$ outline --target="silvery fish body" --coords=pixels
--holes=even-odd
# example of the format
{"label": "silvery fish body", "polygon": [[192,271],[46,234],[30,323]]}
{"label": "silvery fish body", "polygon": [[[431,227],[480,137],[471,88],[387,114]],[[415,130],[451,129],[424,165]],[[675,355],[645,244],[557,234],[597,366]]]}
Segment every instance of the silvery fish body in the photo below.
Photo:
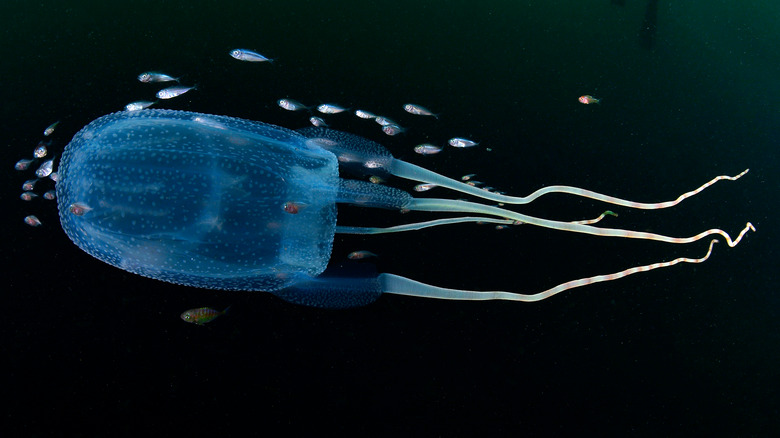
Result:
{"label": "silvery fish body", "polygon": [[433,113],[425,107],[419,105],[413,104],[404,104],[403,109],[408,113],[416,115],[431,116],[438,118],[438,115]]}
{"label": "silvery fish body", "polygon": [[249,62],[272,62],[273,60],[266,57],[254,51],[249,50],[245,49],[235,49],[230,51],[230,56],[238,60]]}
{"label": "silvery fish body", "polygon": [[359,109],[355,111],[355,115],[360,118],[365,119],[376,119],[376,115],[370,112]]}
{"label": "silvery fish body", "polygon": [[422,155],[432,155],[441,152],[442,148],[431,144],[421,144],[414,148],[415,152]]}
{"label": "silvery fish body", "polygon": [[286,110],[291,111],[295,111],[302,110],[310,108],[297,101],[292,99],[288,99],[279,99],[277,102],[278,106]]}
{"label": "silvery fish body", "polygon": [[448,142],[448,144],[454,147],[460,148],[464,148],[471,147],[478,145],[478,143],[468,139],[455,137],[457,138],[451,138]]}
{"label": "silvery fish body", "polygon": [[312,125],[316,127],[327,127],[328,125],[322,118],[314,116],[311,116],[309,120]]}
{"label": "silvery fish body", "polygon": [[179,96],[187,92],[197,88],[194,86],[190,87],[186,86],[172,86],[174,87],[169,87],[159,91],[156,95],[159,99],[168,99]]}
{"label": "silvery fish body", "polygon": [[346,110],[345,108],[335,104],[331,104],[327,103],[326,104],[322,104],[317,107],[318,111],[324,114],[335,114],[340,113]]}
{"label": "silvery fish body", "polygon": [[178,81],[178,79],[166,74],[157,72],[145,72],[140,74],[137,78],[140,82],[147,83],[167,82],[174,81]]}
{"label": "silvery fish body", "polygon": [[150,101],[138,101],[127,104],[124,109],[127,111],[136,111],[145,109],[149,107],[155,103],[156,102]]}

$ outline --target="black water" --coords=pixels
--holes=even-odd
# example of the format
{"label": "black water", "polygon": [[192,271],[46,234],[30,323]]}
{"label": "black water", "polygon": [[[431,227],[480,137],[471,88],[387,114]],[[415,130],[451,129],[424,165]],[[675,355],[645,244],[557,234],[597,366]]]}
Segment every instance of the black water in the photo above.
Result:
{"label": "black water", "polygon": [[[602,1],[532,2],[165,2],[4,2],[0,5],[3,168],[4,315],[2,325],[3,393],[13,406],[2,413],[3,429],[24,436],[69,434],[87,436],[188,433],[236,435],[238,425],[251,421],[255,434],[316,432],[373,435],[467,436],[472,435],[771,435],[778,427],[779,341],[776,240],[780,77],[778,5],[770,1]],[[281,111],[274,102],[281,97],[364,108],[394,118],[410,129],[405,135],[388,138],[374,124],[348,115],[327,117],[334,127],[380,141],[396,156],[454,177],[469,173],[507,193],[523,195],[549,184],[569,184],[644,202],[670,200],[717,175],[752,170],[739,182],[722,182],[673,209],[651,213],[618,209],[608,225],[685,237],[717,226],[735,235],[749,219],[759,230],[734,249],[720,243],[707,264],[685,265],[571,291],[537,304],[449,302],[390,296],[359,310],[327,311],[290,305],[269,295],[189,289],[134,276],[96,261],[72,245],[59,227],[54,205],[40,199],[26,204],[18,198],[25,176],[11,168],[19,158],[29,156],[47,124],[63,120],[53,137],[55,153],[87,122],[135,100],[151,98],[157,87],[137,82],[134,76],[146,70],[162,70],[199,89],[160,107],[237,116],[295,128],[307,126],[305,115]],[[535,292],[568,280],[679,257],[700,257],[706,250],[706,241],[684,246],[582,236],[524,226],[498,231],[489,226],[458,225],[404,235],[336,238],[332,260],[340,264],[352,250],[367,249],[380,255],[377,268],[441,286]],[[564,196],[548,197],[521,211],[568,221],[596,216],[609,206]],[[339,219],[346,225],[390,225],[428,217],[343,208]],[[442,142],[453,135],[479,139],[481,147],[421,158],[410,150],[423,141]],[[231,313],[202,328],[177,318],[190,307],[229,305]],[[226,54],[235,47],[253,48],[276,60],[273,64],[240,63]],[[413,118],[400,110],[406,102],[421,103],[442,114],[439,120]],[[580,105],[576,98],[586,93],[602,99],[602,105]],[[33,212],[45,223],[34,230],[21,221]]]}

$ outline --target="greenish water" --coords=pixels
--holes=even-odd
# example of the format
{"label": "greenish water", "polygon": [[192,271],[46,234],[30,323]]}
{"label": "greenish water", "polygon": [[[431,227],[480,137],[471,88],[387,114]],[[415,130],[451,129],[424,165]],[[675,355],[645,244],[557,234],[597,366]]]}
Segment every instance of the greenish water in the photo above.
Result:
{"label": "greenish water", "polygon": [[[658,2],[654,16],[646,1],[626,0],[624,5],[604,2],[233,2],[33,3],[9,0],[0,5],[2,114],[4,204],[8,206],[3,236],[7,311],[3,331],[7,394],[17,403],[4,415],[9,426],[36,436],[72,428],[87,436],[187,428],[228,432],[246,418],[293,432],[310,428],[354,434],[487,435],[615,434],[648,435],[706,434],[763,435],[778,427],[778,319],[776,233],[780,78],[780,6],[770,1]],[[51,204],[18,200],[23,177],[10,167],[30,153],[48,124],[62,120],[53,138],[56,153],[81,126],[134,100],[151,98],[157,88],[135,81],[137,73],[159,69],[199,88],[160,107],[243,117],[293,128],[307,127],[306,116],[279,110],[274,101],[287,96],[309,104],[331,102],[388,115],[409,128],[405,135],[388,138],[373,124],[347,115],[329,117],[330,126],[382,142],[395,156],[454,177],[469,173],[506,193],[524,195],[548,184],[568,184],[649,203],[672,199],[718,175],[752,171],[737,183],[722,182],[673,209],[656,212],[619,211],[615,226],[685,237],[716,226],[734,234],[751,220],[759,230],[734,249],[721,243],[705,265],[685,265],[566,293],[541,303],[456,303],[387,296],[366,308],[337,312],[291,306],[270,296],[188,289],[133,276],[91,259],[66,240]],[[332,260],[339,264],[351,250],[367,249],[380,255],[377,268],[442,286],[533,292],[573,279],[683,256],[701,257],[707,243],[680,247],[653,243],[591,238],[522,226],[502,231],[463,225],[400,236],[338,237]],[[556,196],[521,211],[566,220],[593,217],[605,209],[601,204]],[[421,158],[410,149],[423,141],[441,142],[455,135],[479,140],[482,147]],[[354,225],[392,225],[408,220],[401,215],[344,208],[338,220]],[[177,315],[190,307],[229,305],[232,311],[204,328],[183,323]],[[254,49],[276,60],[271,65],[239,63],[227,55],[235,47]],[[441,114],[439,121],[406,117],[400,107],[408,101],[422,104]],[[580,105],[576,98],[586,93],[602,99],[601,105]],[[34,230],[21,221],[34,212],[45,224]]]}

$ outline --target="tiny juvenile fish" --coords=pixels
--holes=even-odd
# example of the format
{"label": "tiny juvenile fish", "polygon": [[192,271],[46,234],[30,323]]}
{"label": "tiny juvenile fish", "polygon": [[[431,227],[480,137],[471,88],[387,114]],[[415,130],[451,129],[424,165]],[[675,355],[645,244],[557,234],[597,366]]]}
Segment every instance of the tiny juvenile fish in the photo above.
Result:
{"label": "tiny juvenile fish", "polygon": [[43,194],[43,198],[47,200],[52,200],[56,199],[56,191],[54,190],[49,190]]}
{"label": "tiny juvenile fish", "polygon": [[306,207],[306,204],[297,202],[290,201],[286,201],[288,202],[283,203],[282,208],[284,211],[290,214],[296,214],[302,209]]}
{"label": "tiny juvenile fish", "polygon": [[184,312],[180,315],[181,319],[187,322],[199,325],[203,325],[226,313],[229,309],[229,307],[221,311],[216,310],[208,307],[203,307],[201,308],[191,309]]}
{"label": "tiny juvenile fish", "polygon": [[418,192],[422,192],[427,191],[434,188],[438,186],[437,184],[429,183],[427,184],[419,184],[415,186],[414,185],[414,190]]}
{"label": "tiny juvenile fish", "polygon": [[432,155],[441,152],[442,148],[431,144],[421,144],[414,147],[414,152],[423,155]]}
{"label": "tiny juvenile fish", "polygon": [[163,73],[155,72],[145,72],[138,75],[137,78],[140,82],[147,83],[154,83],[165,82],[178,81],[178,79]]}
{"label": "tiny juvenile fish", "polygon": [[47,147],[50,142],[49,143],[39,142],[38,146],[34,149],[33,154],[34,158],[42,158],[46,156],[48,152]]}
{"label": "tiny juvenile fish", "polygon": [[285,110],[292,111],[307,110],[310,108],[304,105],[297,101],[292,99],[279,99],[277,102],[278,106]]}
{"label": "tiny juvenile fish", "polygon": [[28,225],[34,227],[40,226],[42,224],[40,220],[34,215],[29,215],[24,218],[24,222]]}
{"label": "tiny juvenile fish", "polygon": [[52,134],[57,126],[60,122],[61,121],[57,121],[47,127],[44,131],[44,136],[48,136]]}
{"label": "tiny juvenile fish", "polygon": [[599,104],[601,99],[597,99],[590,95],[583,95],[578,98],[578,101],[583,104],[591,104],[596,103],[594,104]]}
{"label": "tiny juvenile fish", "polygon": [[125,111],[137,111],[145,109],[149,107],[155,103],[156,102],[148,101],[137,101],[128,104],[124,107]]}
{"label": "tiny juvenile fish", "polygon": [[22,171],[28,169],[31,163],[35,161],[34,159],[21,159],[14,166],[16,170]]}
{"label": "tiny juvenile fish", "polygon": [[353,260],[360,260],[372,257],[378,257],[377,255],[369,251],[365,250],[358,250],[360,251],[355,251],[351,253],[348,255],[348,259]]}
{"label": "tiny juvenile fish", "polygon": [[355,111],[355,115],[360,118],[365,119],[376,119],[377,117],[376,115],[370,112],[359,109]]}
{"label": "tiny juvenile fish", "polygon": [[40,179],[36,179],[32,180],[28,180],[23,183],[22,190],[25,191],[31,191],[33,190],[35,185],[39,180]]}
{"label": "tiny juvenile fish", "polygon": [[426,108],[415,104],[408,103],[403,106],[404,110],[410,114],[426,116],[432,116],[438,119],[438,114],[435,114]]}
{"label": "tiny juvenile fish", "polygon": [[273,62],[273,59],[268,58],[254,51],[246,49],[234,49],[229,52],[230,56],[238,60],[249,62]]}
{"label": "tiny juvenile fish", "polygon": [[448,144],[454,147],[460,148],[464,148],[471,147],[478,145],[479,143],[473,141],[468,139],[455,137],[457,138],[453,138],[449,139]]}
{"label": "tiny juvenile fish", "polygon": [[37,197],[38,197],[38,195],[30,191],[24,191],[20,196],[21,199],[25,201],[29,201]]}
{"label": "tiny juvenile fish", "polygon": [[45,162],[36,170],[35,175],[39,177],[39,178],[43,178],[47,177],[52,173],[53,169],[53,159],[50,159]]}
{"label": "tiny juvenile fish", "polygon": [[316,127],[328,127],[328,125],[322,118],[314,116],[311,116],[309,120],[312,125]]}
{"label": "tiny juvenile fish", "polygon": [[378,116],[374,119],[377,124],[384,126],[393,124],[396,125],[398,124],[394,122],[394,121],[388,118],[382,116]]}
{"label": "tiny juvenile fish", "polygon": [[81,203],[76,202],[78,203],[74,203],[69,206],[69,211],[73,214],[77,216],[83,216],[87,213],[93,209],[85,204]]}
{"label": "tiny juvenile fish", "polygon": [[156,94],[157,98],[162,99],[168,99],[176,97],[186,93],[191,90],[196,89],[196,86],[189,87],[187,86],[173,86],[161,90]]}
{"label": "tiny juvenile fish", "polygon": [[346,110],[346,108],[344,108],[338,105],[326,103],[327,104],[322,104],[317,107],[318,111],[324,114],[335,114],[340,113]]}
{"label": "tiny juvenile fish", "polygon": [[390,124],[382,126],[382,131],[386,134],[392,136],[405,132],[405,129],[395,124]]}

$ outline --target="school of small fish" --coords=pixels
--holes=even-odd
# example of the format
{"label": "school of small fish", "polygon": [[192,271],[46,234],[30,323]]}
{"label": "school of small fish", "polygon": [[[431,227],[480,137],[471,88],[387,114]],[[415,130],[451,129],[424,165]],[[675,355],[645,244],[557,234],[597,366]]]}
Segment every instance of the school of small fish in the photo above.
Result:
{"label": "school of small fish", "polygon": [[[58,174],[54,169],[56,157],[49,154],[49,150],[52,144],[52,139],[47,139],[39,141],[32,151],[32,157],[18,160],[13,167],[19,171],[27,171],[33,169],[33,165],[37,164],[38,166],[34,171],[35,178],[24,181],[22,185],[22,192],[20,195],[20,199],[27,202],[33,201],[40,197],[48,201],[56,200],[56,192],[50,187],[57,182]],[[27,215],[23,220],[25,224],[35,228],[42,225],[41,219],[34,215]],[[61,122],[57,121],[47,126],[43,131],[44,137],[50,137]],[[35,192],[36,188],[43,192],[42,196]]]}

